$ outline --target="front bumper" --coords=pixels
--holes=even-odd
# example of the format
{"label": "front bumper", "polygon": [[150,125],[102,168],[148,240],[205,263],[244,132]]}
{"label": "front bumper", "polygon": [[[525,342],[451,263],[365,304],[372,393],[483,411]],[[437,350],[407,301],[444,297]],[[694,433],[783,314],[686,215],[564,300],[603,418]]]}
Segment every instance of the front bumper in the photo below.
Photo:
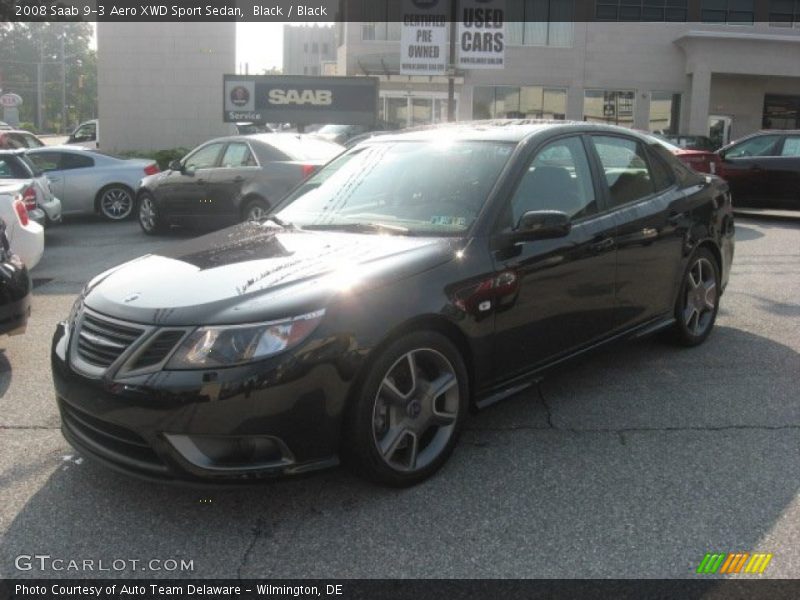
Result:
{"label": "front bumper", "polygon": [[66,357],[69,340],[69,328],[62,322],[55,333],[51,357],[53,376],[64,436],[80,452],[118,470],[151,480],[182,482],[246,482],[263,478],[301,473],[337,465],[341,415],[349,389],[349,381],[338,372],[333,359],[338,352],[335,341],[320,356],[318,343],[314,356],[290,353],[269,361],[214,371],[163,371],[117,380],[88,378],[72,369]]}

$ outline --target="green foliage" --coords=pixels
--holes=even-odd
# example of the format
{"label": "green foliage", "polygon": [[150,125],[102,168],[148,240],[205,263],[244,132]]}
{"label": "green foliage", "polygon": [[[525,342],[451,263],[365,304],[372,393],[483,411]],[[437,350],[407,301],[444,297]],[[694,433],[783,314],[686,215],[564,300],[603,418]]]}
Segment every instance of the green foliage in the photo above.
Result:
{"label": "green foliage", "polygon": [[175,148],[158,150],[156,151],[131,151],[119,153],[120,156],[128,158],[140,158],[155,160],[162,171],[167,169],[169,164],[173,160],[178,160],[184,157],[189,152],[189,148],[180,147]]}
{"label": "green foliage", "polygon": [[30,122],[21,122],[18,127],[19,129],[28,131],[35,134],[39,132],[38,131],[34,123]]}
{"label": "green foliage", "polygon": [[[93,34],[92,24],[83,22],[21,22],[17,23],[2,23],[0,27],[0,85],[4,92],[18,93],[23,99],[23,104],[20,108],[20,120],[29,123],[37,122],[37,70],[41,63],[43,105],[42,110],[43,123],[36,123],[36,129],[40,132],[58,132],[62,127],[62,91],[66,91],[66,132],[70,132],[76,123],[97,117],[97,85],[96,52],[90,46]],[[66,86],[62,85],[62,40],[64,73]]]}

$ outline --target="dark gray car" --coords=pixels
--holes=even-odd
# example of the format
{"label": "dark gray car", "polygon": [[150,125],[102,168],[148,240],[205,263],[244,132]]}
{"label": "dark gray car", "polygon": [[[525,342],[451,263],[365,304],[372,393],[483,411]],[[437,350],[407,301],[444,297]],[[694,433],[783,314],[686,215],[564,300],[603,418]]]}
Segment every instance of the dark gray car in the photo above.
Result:
{"label": "dark gray car", "polygon": [[309,136],[285,133],[266,134],[218,138],[202,144],[181,160],[173,162],[167,171],[143,179],[137,195],[138,216],[143,232],[154,235],[172,225],[206,228],[218,228],[249,219],[256,219],[266,214],[291,189],[343,150],[342,146]]}

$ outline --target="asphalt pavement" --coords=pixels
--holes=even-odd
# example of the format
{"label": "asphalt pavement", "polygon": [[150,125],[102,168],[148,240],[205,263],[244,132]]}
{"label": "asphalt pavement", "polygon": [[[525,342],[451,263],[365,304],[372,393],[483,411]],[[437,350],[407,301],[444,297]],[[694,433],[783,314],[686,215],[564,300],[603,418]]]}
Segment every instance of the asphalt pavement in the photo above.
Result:
{"label": "asphalt pavement", "polygon": [[[471,418],[453,457],[438,475],[422,485],[401,491],[372,486],[339,469],[308,477],[233,489],[190,489],[139,482],[86,461],[62,439],[50,381],[49,344],[56,322],[66,316],[76,293],[91,276],[122,261],[179,242],[182,236],[147,238],[134,223],[112,224],[85,219],[48,230],[45,258],[33,272],[37,287],[28,332],[0,342],[0,455],[0,576],[265,577],[361,578],[366,577],[603,577],[628,578],[691,577],[706,552],[770,551],[774,556],[763,577],[800,577],[800,385],[800,220],[738,219],[737,248],[730,284],[723,297],[716,330],[702,347],[683,350],[655,338],[608,347],[551,372],[540,385]],[[27,571],[27,554],[94,563],[94,570],[42,570],[35,561]],[[191,570],[171,570],[170,560],[191,561]],[[98,561],[124,568],[97,572]]]}

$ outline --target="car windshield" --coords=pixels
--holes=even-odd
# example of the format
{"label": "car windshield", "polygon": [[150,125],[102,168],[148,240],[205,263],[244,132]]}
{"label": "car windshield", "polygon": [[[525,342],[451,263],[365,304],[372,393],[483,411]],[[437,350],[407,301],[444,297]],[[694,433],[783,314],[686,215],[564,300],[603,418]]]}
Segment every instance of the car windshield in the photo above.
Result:
{"label": "car windshield", "polygon": [[367,232],[378,230],[419,235],[456,235],[467,230],[473,223],[504,166],[513,152],[514,144],[500,142],[443,140],[439,141],[393,141],[369,144],[358,147],[338,158],[310,179],[290,196],[279,218],[304,228],[335,229]]}

